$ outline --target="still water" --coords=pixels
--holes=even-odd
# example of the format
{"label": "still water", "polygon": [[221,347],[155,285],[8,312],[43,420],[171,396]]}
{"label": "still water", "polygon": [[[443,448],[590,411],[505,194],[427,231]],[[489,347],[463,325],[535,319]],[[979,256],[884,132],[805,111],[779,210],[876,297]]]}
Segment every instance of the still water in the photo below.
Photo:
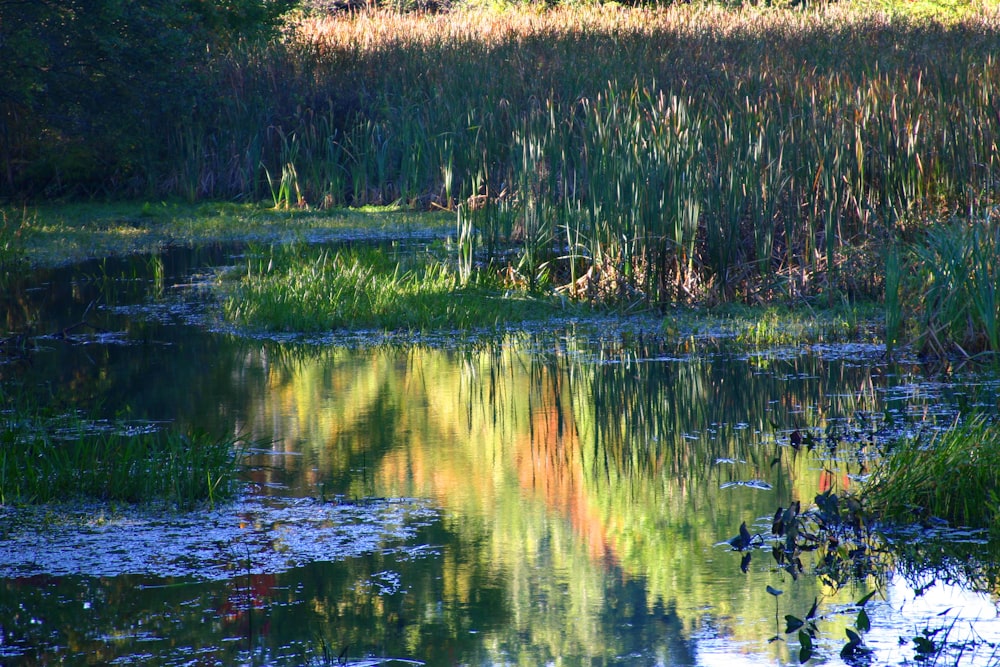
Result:
{"label": "still water", "polygon": [[[340,334],[309,340],[238,335],[214,319],[211,306],[212,267],[241,261],[229,249],[210,248],[40,272],[4,298],[5,330],[26,333],[27,349],[0,363],[0,378],[48,400],[138,424],[243,436],[255,443],[239,501],[184,513],[124,506],[0,507],[0,664],[297,665],[685,665],[798,664],[798,639],[784,633],[785,614],[803,617],[817,599],[820,631],[812,664],[845,665],[839,654],[858,612],[851,604],[877,589],[869,604],[871,665],[913,661],[913,636],[937,629],[964,652],[938,664],[994,664],[1000,635],[996,596],[950,583],[940,570],[869,578],[835,589],[809,573],[794,579],[774,566],[769,548],[757,550],[745,571],[728,541],[745,521],[752,533],[768,534],[774,510],[798,499],[807,508],[818,492],[850,490],[875,462],[880,442],[896,434],[943,426],[969,405],[996,406],[996,378],[957,374],[943,377],[918,364],[889,364],[878,344],[818,345],[747,354],[705,335],[666,340],[648,333],[656,328],[612,321],[564,322],[475,342],[451,336],[405,340],[374,333]],[[823,444],[812,451],[789,447],[790,433],[798,428]]]}

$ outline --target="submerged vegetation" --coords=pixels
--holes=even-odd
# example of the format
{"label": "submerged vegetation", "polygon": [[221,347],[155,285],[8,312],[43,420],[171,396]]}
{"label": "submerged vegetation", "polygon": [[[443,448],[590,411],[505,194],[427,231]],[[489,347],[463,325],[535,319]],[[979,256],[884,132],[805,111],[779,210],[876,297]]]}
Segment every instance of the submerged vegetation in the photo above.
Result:
{"label": "submerged vegetation", "polygon": [[185,434],[151,427],[139,429],[124,423],[95,422],[76,417],[38,417],[23,411],[17,414],[5,413],[0,438],[0,505],[90,500],[127,502],[132,503],[162,501],[181,506],[204,501],[211,503],[231,499],[236,490],[236,477],[241,465],[243,446],[239,439],[216,438],[204,433]]}

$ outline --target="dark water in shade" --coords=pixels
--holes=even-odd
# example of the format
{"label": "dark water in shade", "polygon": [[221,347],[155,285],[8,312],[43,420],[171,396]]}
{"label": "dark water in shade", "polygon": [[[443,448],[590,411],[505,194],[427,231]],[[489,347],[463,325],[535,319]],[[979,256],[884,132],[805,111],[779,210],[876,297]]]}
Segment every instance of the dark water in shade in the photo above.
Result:
{"label": "dark water in shade", "polygon": [[[667,342],[616,322],[567,322],[472,343],[448,335],[417,341],[336,333],[307,342],[239,336],[226,330],[206,305],[214,266],[241,263],[223,247],[44,271],[3,295],[4,330],[25,333],[24,346],[0,363],[0,378],[47,401],[140,424],[247,436],[258,443],[238,502],[182,513],[122,506],[0,507],[0,664],[305,665],[344,664],[508,665],[683,665],[798,664],[795,635],[774,642],[777,615],[804,615],[817,597],[823,617],[815,664],[844,664],[838,655],[857,613],[837,613],[878,585],[881,591],[868,605],[873,665],[913,660],[912,637],[923,630],[950,627],[950,641],[971,637],[960,663],[991,665],[1000,633],[995,595],[944,583],[941,572],[860,582],[835,591],[811,575],[795,579],[771,567],[769,551],[756,554],[746,573],[726,543],[744,520],[754,532],[766,532],[775,507],[852,487],[870,467],[883,437],[947,425],[955,413],[974,405],[997,406],[996,377],[950,375],[944,380],[916,364],[890,365],[875,345],[821,345],[732,354],[706,337]],[[813,433],[824,445],[811,453],[787,446],[792,429]]]}

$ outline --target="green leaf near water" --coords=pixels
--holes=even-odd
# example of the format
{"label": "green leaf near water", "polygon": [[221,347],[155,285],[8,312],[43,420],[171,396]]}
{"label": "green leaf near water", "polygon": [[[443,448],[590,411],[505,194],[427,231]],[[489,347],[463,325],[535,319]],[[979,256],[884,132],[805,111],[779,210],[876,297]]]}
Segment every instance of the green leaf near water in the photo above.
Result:
{"label": "green leaf near water", "polygon": [[859,612],[857,617],[856,624],[857,629],[862,632],[867,632],[870,628],[870,620],[866,611],[862,608]]}
{"label": "green leaf near water", "polygon": [[843,647],[840,654],[841,658],[847,660],[861,652],[864,651],[863,642],[861,636],[856,632],[848,628],[845,631],[849,641]]}
{"label": "green leaf near water", "polygon": [[867,603],[877,592],[877,590],[873,590],[864,596],[856,602],[856,606],[864,607]]}
{"label": "green leaf near water", "polygon": [[812,639],[809,633],[804,630],[800,630],[798,634],[800,645],[799,654],[798,656],[800,663],[805,663],[812,657],[814,650]]}
{"label": "green leaf near water", "polygon": [[937,647],[934,641],[924,636],[918,635],[913,638],[913,640],[917,654],[924,656],[932,654],[937,652]]}
{"label": "green leaf near water", "polygon": [[785,615],[786,625],[786,634],[789,634],[798,630],[804,626],[804,621],[792,615]]}

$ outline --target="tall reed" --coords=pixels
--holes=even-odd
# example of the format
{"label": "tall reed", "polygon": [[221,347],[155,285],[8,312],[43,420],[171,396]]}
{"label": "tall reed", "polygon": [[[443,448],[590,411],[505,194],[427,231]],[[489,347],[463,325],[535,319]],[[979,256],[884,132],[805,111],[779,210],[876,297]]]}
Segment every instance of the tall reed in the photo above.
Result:
{"label": "tall reed", "polygon": [[1000,225],[991,211],[975,214],[971,222],[957,222],[930,230],[925,237],[913,245],[912,276],[908,286],[909,301],[918,305],[914,313],[917,344],[928,351],[940,355],[947,355],[956,351],[967,356],[987,352],[1000,353]]}
{"label": "tall reed", "polygon": [[568,273],[598,283],[606,293],[664,303],[702,298],[725,299],[882,294],[882,277],[871,241],[911,232],[915,222],[993,201],[998,171],[998,18],[986,12],[947,23],[834,5],[806,10],[696,6],[658,8],[576,7],[467,10],[418,15],[376,10],[326,17],[307,17],[287,27],[280,41],[235,44],[212,61],[207,89],[194,115],[171,136],[166,171],[151,179],[159,190],[189,197],[264,199],[279,205],[320,207],[399,202],[422,209],[477,198],[476,211],[468,210],[484,250],[534,284]]}

